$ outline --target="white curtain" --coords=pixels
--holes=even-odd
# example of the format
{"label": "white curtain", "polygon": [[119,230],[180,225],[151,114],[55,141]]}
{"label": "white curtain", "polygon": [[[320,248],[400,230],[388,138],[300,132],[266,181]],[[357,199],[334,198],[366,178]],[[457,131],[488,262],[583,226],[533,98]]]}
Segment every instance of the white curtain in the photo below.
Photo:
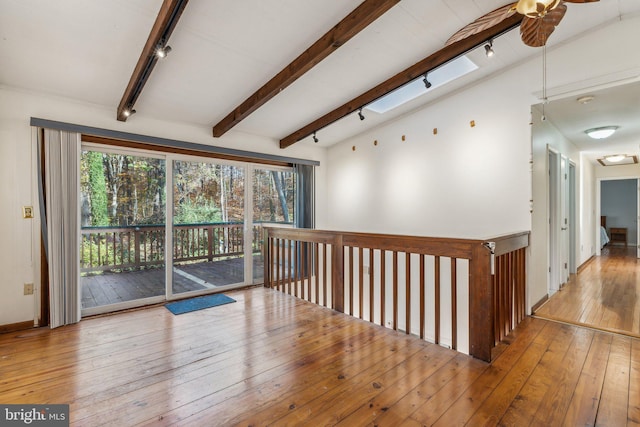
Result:
{"label": "white curtain", "polygon": [[44,163],[45,187],[44,191],[45,209],[41,209],[46,241],[49,279],[50,311],[50,327],[53,328],[78,322],[81,316],[79,276],[79,215],[78,200],[80,192],[79,178],[80,134],[49,129],[44,129]]}

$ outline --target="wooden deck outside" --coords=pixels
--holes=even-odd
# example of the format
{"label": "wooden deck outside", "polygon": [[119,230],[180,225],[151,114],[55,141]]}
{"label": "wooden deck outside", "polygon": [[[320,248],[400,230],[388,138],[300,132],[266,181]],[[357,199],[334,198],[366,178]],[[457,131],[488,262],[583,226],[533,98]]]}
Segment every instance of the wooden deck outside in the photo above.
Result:
{"label": "wooden deck outside", "polygon": [[237,425],[376,425],[380,426],[457,425],[531,425],[540,426],[585,425],[622,426],[640,425],[640,340],[529,317],[510,335],[499,356],[491,365],[442,347],[264,288],[230,292],[236,303],[175,316],[162,306],[82,320],[79,324],[51,330],[45,329],[0,335],[0,403],[69,403],[72,425],[178,425],[182,426]]}
{"label": "wooden deck outside", "polygon": [[[145,270],[117,273],[105,272],[102,274],[85,276],[81,278],[82,308],[88,308],[162,295],[165,295],[165,273],[164,268],[154,268]],[[244,257],[178,265],[174,268],[173,281],[173,293],[179,293],[217,287],[244,282]],[[254,259],[254,265],[259,274],[263,269],[260,256],[256,255]]]}
{"label": "wooden deck outside", "polygon": [[602,256],[594,258],[578,275],[572,277],[562,290],[553,295],[535,314],[539,317],[592,327],[612,332],[625,334],[640,338],[640,278],[638,271],[640,260],[636,256],[636,249],[617,246],[606,246],[602,252]]}

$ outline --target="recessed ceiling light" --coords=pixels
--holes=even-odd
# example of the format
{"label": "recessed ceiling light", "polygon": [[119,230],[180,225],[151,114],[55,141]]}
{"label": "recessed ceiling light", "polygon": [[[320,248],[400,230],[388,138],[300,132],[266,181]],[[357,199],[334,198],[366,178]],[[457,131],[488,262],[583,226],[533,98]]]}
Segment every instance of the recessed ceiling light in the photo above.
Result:
{"label": "recessed ceiling light", "polygon": [[604,126],[606,127],[601,127],[589,129],[584,132],[589,136],[594,139],[602,139],[610,137],[619,127],[617,126]]}

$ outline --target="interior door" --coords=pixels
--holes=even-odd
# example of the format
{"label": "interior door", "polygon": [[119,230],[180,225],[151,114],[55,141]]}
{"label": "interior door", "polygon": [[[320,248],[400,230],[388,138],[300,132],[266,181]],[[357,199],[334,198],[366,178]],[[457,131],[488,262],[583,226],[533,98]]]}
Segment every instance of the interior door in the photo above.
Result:
{"label": "interior door", "polygon": [[548,185],[548,260],[548,275],[549,292],[552,296],[560,287],[559,260],[559,232],[560,228],[559,209],[559,194],[560,190],[559,179],[560,168],[559,159],[559,154],[549,149],[548,152],[548,174],[549,178]]}
{"label": "interior door", "polygon": [[569,160],[563,154],[560,159],[560,211],[559,256],[560,266],[559,264],[560,278],[560,285],[565,284],[569,278],[570,239],[569,226],[570,200],[569,196],[570,192],[568,174],[569,176]]}

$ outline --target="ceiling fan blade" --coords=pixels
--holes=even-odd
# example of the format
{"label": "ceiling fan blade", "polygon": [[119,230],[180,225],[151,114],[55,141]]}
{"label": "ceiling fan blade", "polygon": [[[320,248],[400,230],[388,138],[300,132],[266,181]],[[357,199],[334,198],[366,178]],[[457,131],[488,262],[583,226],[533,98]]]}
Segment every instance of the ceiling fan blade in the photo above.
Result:
{"label": "ceiling fan blade", "polygon": [[564,16],[567,9],[566,5],[561,4],[549,12],[542,18],[531,18],[525,17],[520,27],[521,37],[525,44],[532,47],[540,47],[545,45],[549,37],[553,32]]}
{"label": "ceiling fan blade", "polygon": [[445,46],[449,45],[481,32],[489,28],[498,24],[508,18],[515,13],[515,7],[516,3],[510,3],[486,14],[467,25],[455,33],[446,41]]}

